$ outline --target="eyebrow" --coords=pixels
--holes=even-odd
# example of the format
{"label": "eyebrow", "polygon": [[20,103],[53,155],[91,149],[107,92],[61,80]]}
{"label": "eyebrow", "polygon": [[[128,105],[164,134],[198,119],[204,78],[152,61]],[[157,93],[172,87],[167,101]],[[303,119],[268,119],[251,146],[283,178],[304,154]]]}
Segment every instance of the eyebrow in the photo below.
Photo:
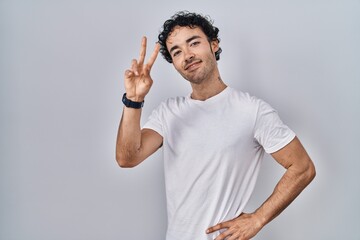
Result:
{"label": "eyebrow", "polygon": [[[195,35],[191,37],[186,40],[186,43],[188,43],[195,39],[200,38],[202,38],[198,35]],[[175,50],[179,48],[179,47],[180,46],[176,45],[172,47],[169,52],[170,53]]]}

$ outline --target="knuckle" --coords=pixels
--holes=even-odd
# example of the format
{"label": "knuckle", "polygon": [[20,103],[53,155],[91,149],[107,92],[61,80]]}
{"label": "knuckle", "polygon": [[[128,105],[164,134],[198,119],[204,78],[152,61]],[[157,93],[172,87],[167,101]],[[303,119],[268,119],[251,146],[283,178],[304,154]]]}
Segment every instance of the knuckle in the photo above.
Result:
{"label": "knuckle", "polygon": [[228,234],[223,233],[219,235],[218,235],[216,239],[217,240],[221,240],[226,239],[227,235]]}
{"label": "knuckle", "polygon": [[125,76],[130,76],[132,73],[132,71],[128,70],[127,69],[124,73]]}

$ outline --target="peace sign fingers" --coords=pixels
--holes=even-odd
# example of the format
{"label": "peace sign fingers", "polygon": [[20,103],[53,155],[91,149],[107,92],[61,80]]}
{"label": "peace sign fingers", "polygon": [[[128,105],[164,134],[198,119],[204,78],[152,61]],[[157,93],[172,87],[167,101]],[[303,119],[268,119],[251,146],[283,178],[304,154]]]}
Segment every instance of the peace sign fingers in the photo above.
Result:
{"label": "peace sign fingers", "polygon": [[152,67],[155,61],[160,50],[160,44],[158,43],[156,43],[155,47],[152,54],[151,55],[147,63],[144,68],[146,74],[149,74]]}
{"label": "peace sign fingers", "polygon": [[147,43],[147,39],[144,35],[142,38],[141,45],[140,53],[138,61],[138,64],[140,68],[143,66],[144,61],[146,54]]}
{"label": "peace sign fingers", "polygon": [[135,99],[143,99],[146,95],[150,89],[153,81],[150,75],[150,72],[160,50],[160,44],[156,43],[155,47],[147,63],[144,64],[146,54],[147,44],[147,40],[145,36],[141,39],[141,45],[139,57],[138,59],[133,59],[131,63],[131,68],[125,72],[125,77],[124,81],[127,94],[128,97],[132,97]]}

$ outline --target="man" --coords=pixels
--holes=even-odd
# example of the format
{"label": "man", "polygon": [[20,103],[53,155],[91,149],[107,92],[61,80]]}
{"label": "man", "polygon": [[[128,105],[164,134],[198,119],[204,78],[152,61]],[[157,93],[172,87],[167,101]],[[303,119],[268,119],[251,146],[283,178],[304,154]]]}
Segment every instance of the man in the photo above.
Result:
{"label": "man", "polygon": [[[119,129],[116,148],[116,159],[121,167],[133,167],[139,164],[158,149],[163,147],[168,217],[167,240],[235,239],[244,240],[251,239],[268,223],[283,211],[315,177],[314,165],[297,137],[280,119],[275,110],[262,100],[231,88],[222,81],[217,64],[221,50],[219,46],[218,29],[214,27],[209,19],[198,14],[186,12],[179,12],[165,22],[157,44],[147,63],[144,64],[146,48],[146,37],[142,41],[139,60],[132,60],[131,68],[125,72],[125,93],[123,97],[124,107]],[[193,91],[188,96],[172,98],[162,103],[151,115],[142,130],[140,126],[141,107],[153,81],[150,76],[150,71],[159,51],[191,85]],[[268,153],[287,170],[267,200],[253,213],[242,212],[252,193],[264,152]]]}

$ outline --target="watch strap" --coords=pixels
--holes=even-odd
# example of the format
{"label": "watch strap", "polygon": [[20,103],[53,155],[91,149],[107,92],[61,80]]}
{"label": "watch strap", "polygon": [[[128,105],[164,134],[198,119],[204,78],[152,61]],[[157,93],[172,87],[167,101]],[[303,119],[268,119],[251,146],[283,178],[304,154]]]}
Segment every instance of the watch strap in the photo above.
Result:
{"label": "watch strap", "polygon": [[125,106],[129,108],[133,108],[138,109],[142,108],[144,104],[144,101],[140,102],[131,101],[131,100],[126,97],[126,93],[125,92],[122,98],[122,101]]}

